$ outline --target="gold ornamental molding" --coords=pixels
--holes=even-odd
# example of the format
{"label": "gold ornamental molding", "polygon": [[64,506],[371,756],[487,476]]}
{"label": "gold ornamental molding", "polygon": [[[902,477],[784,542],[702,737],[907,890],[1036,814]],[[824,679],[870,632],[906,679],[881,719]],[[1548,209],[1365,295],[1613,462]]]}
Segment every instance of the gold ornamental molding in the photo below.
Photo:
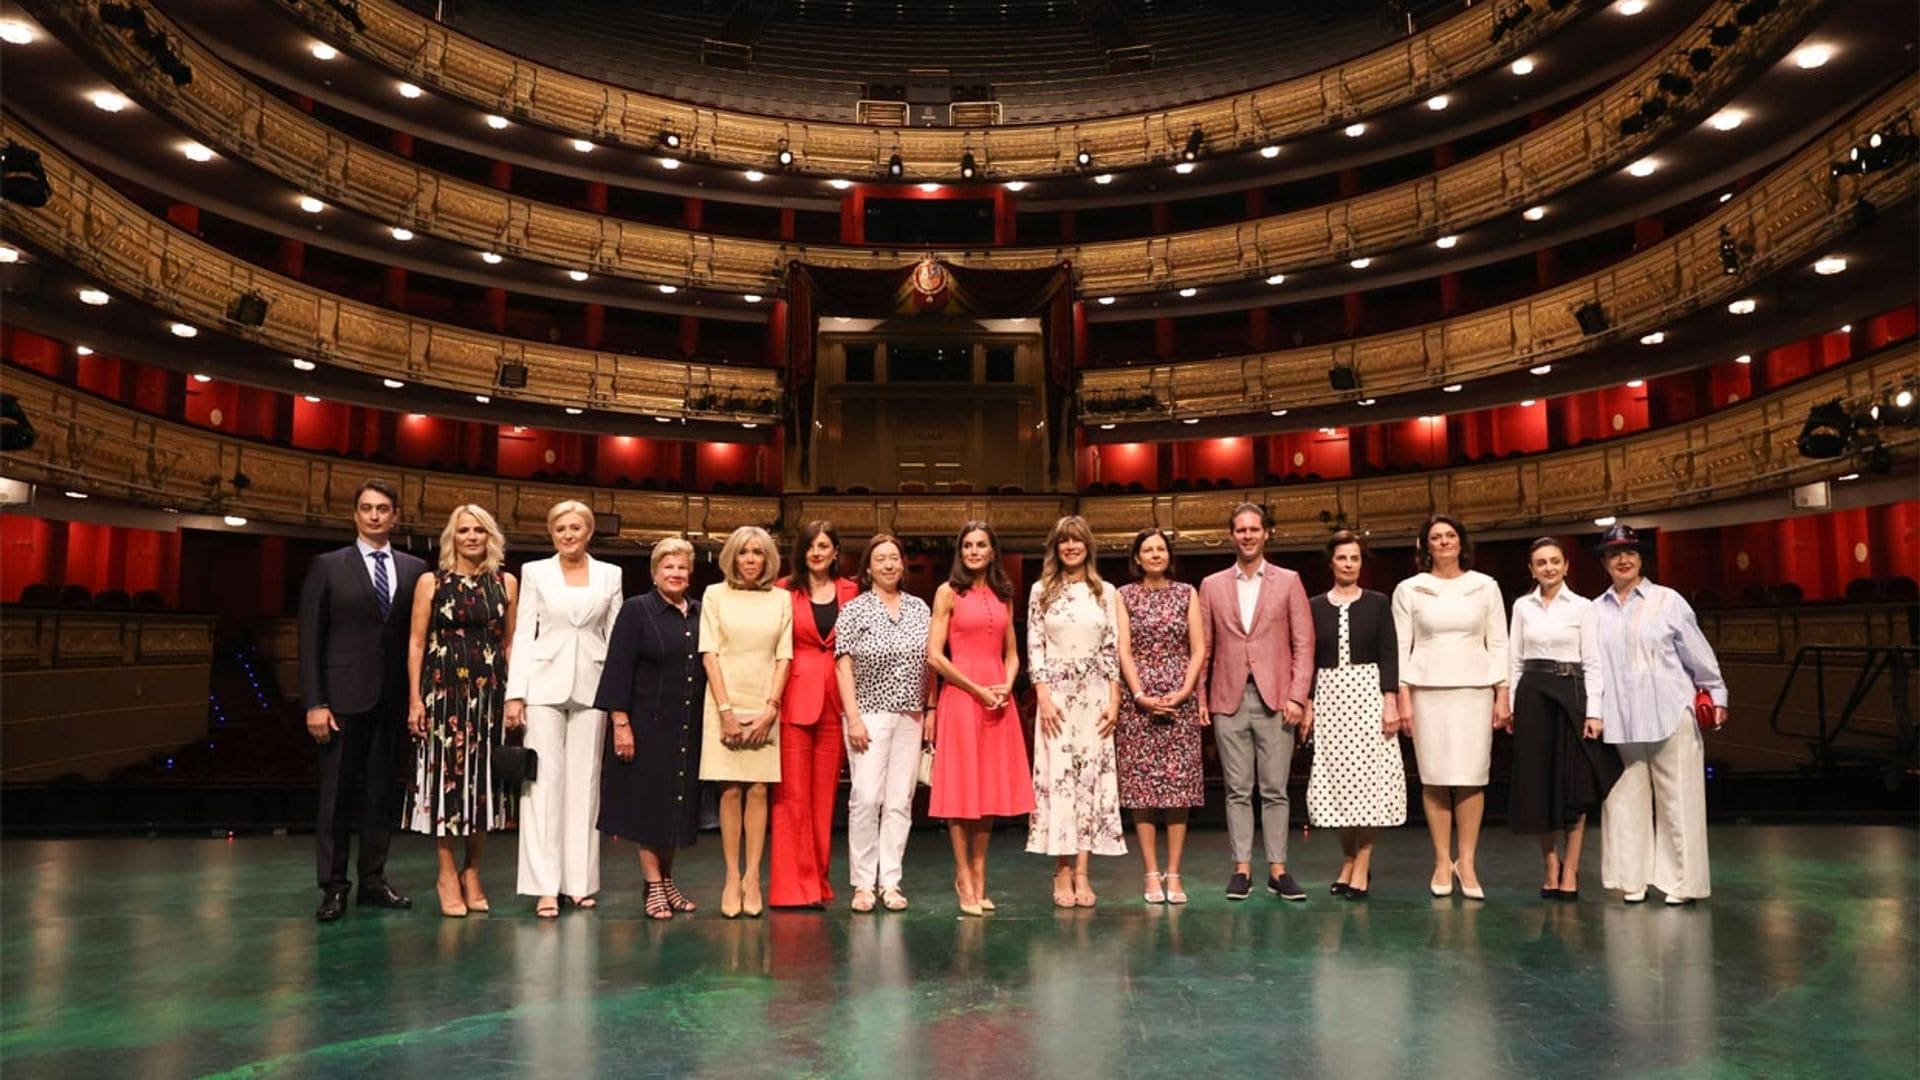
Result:
{"label": "gold ornamental molding", "polygon": [[[152,215],[8,116],[0,113],[0,136],[39,151],[53,195],[39,210],[0,202],[0,219],[6,229],[95,276],[101,285],[200,326],[251,339],[273,349],[374,375],[518,401],[607,411],[771,424],[779,419],[780,375],[772,370],[652,359],[532,342],[438,323],[340,297],[237,259]],[[251,329],[228,320],[227,311],[235,297],[255,290],[269,301],[264,325]],[[529,374],[523,390],[498,387],[499,366],[506,362],[525,363]]]}
{"label": "gold ornamental molding", "polygon": [[[884,529],[905,536],[949,537],[964,519],[983,517],[1030,548],[1060,516],[1078,509],[1104,544],[1122,544],[1147,524],[1175,530],[1181,549],[1227,546],[1226,514],[1240,500],[1265,503],[1275,519],[1274,541],[1283,545],[1315,544],[1335,522],[1383,535],[1410,534],[1433,509],[1455,513],[1478,529],[1557,525],[1611,514],[1649,512],[1767,492],[1831,476],[1847,463],[1801,458],[1795,441],[1812,405],[1839,398],[1857,409],[1890,386],[1920,377],[1920,345],[1908,344],[1878,357],[1837,366],[1776,393],[1680,425],[1598,444],[1483,465],[1374,478],[1193,493],[1112,496],[1036,495],[789,495],[783,498],[686,495],[544,483],[389,467],[273,447],[153,418],[12,368],[7,382],[41,433],[34,448],[0,457],[0,470],[13,477],[161,506],[203,509],[296,526],[337,525],[350,517],[352,493],[370,472],[400,484],[404,524],[415,532],[436,532],[453,506],[472,502],[493,508],[513,539],[542,543],[546,508],[564,498],[582,498],[601,514],[620,514],[620,540],[643,543],[679,533],[700,540],[719,538],[736,526],[832,518],[847,537]],[[1880,436],[1894,461],[1907,465],[1920,449],[1920,429],[1882,429]],[[238,493],[220,479],[244,471],[251,483]]]}
{"label": "gold ornamental molding", "polygon": [[[773,291],[789,261],[857,268],[892,268],[916,254],[884,249],[801,244],[695,233],[539,203],[424,168],[417,163],[359,142],[268,93],[181,34],[180,50],[196,72],[188,87],[176,87],[124,38],[102,25],[86,0],[37,0],[28,6],[88,41],[91,53],[210,145],[331,203],[482,251],[496,251],[546,263],[666,284],[741,292]],[[1083,293],[1113,294],[1257,279],[1402,247],[1532,205],[1591,176],[1635,160],[1687,114],[1676,109],[1635,135],[1620,135],[1619,121],[1638,112],[1646,85],[1675,61],[1664,50],[1582,106],[1500,148],[1423,178],[1327,205],[1231,225],[1146,238],[1051,247],[958,251],[947,256],[956,263],[981,268],[1035,268],[1070,262]],[[1743,35],[1709,72],[1697,75],[1691,101],[1700,109],[1747,76],[1776,43],[1789,39],[1823,7],[1823,0],[1787,0]],[[1711,4],[1676,41],[1690,44],[1735,10],[1731,2]],[[157,11],[150,11],[150,22],[179,31]]]}
{"label": "gold ornamental molding", "polygon": [[[1920,79],[1910,79],[1863,109],[1691,228],[1606,269],[1506,305],[1422,326],[1333,344],[1211,360],[1090,370],[1080,375],[1079,398],[1083,422],[1164,422],[1172,418],[1251,414],[1406,392],[1516,371],[1559,360],[1616,337],[1635,337],[1745,290],[1754,277],[1819,254],[1821,245],[1852,227],[1855,202],[1861,198],[1882,209],[1912,199],[1920,184],[1920,169],[1909,163],[1889,171],[1835,179],[1829,164],[1846,156],[1849,148],[1902,113],[1920,107]],[[1613,325],[1605,335],[1585,336],[1573,312],[1591,301],[1601,303]],[[1743,273],[1727,275],[1719,253],[1723,227],[1742,252]],[[1334,366],[1353,366],[1364,390],[1333,391],[1326,374]]]}
{"label": "gold ornamental molding", "polygon": [[[158,419],[11,367],[6,371],[7,391],[19,398],[39,434],[33,448],[0,456],[0,471],[11,478],[65,487],[155,506],[245,517],[249,520],[304,527],[342,525],[351,519],[353,494],[368,476],[382,476],[400,487],[402,530],[437,536],[453,507],[471,503],[491,508],[511,539],[538,544],[546,543],[546,511],[563,498],[586,500],[600,517],[619,515],[619,541],[645,543],[668,536],[721,537],[742,524],[771,525],[779,516],[780,500],[770,497],[685,494],[547,483],[430,471],[291,450]],[[243,472],[250,482],[238,492],[227,479]]]}
{"label": "gold ornamental molding", "polygon": [[491,112],[511,116],[577,138],[651,149],[664,131],[681,137],[683,153],[741,168],[769,168],[782,145],[794,154],[793,170],[824,176],[874,174],[893,152],[901,155],[907,179],[958,181],[961,154],[972,152],[985,175],[993,180],[1079,172],[1075,155],[1084,147],[1102,171],[1172,161],[1196,126],[1213,146],[1250,147],[1296,137],[1415,101],[1522,55],[1535,41],[1580,17],[1577,3],[1556,12],[1543,3],[1533,5],[1533,14],[1495,43],[1490,40],[1502,4],[1477,5],[1425,31],[1334,67],[1241,93],[1161,110],[1065,123],[942,129],[805,121],[690,105],[535,63],[450,29],[390,0],[359,0],[356,8],[365,29],[355,27],[329,5],[308,0],[276,0],[317,33],[410,79]]}

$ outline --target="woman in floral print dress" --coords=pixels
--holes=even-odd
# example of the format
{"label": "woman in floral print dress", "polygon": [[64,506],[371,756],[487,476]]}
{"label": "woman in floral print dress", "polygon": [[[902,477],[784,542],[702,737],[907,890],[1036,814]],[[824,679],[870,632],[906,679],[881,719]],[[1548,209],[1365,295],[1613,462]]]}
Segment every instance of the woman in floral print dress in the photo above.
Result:
{"label": "woman in floral print dress", "polygon": [[1097,900],[1088,880],[1088,854],[1123,855],[1126,850],[1122,830],[1113,736],[1121,697],[1117,650],[1117,591],[1098,577],[1091,531],[1081,517],[1068,515],[1057,523],[1048,539],[1042,575],[1031,590],[1028,617],[1029,670],[1037,701],[1033,772],[1035,793],[1027,851],[1056,856],[1054,900],[1057,907],[1092,907]]}
{"label": "woman in floral print dress", "polygon": [[[491,515],[477,505],[455,508],[441,539],[439,573],[420,575],[414,594],[409,655],[409,685],[418,689],[409,709],[409,725],[415,740],[415,767],[407,789],[401,824],[405,829],[436,836],[439,862],[438,891],[443,915],[456,916],[490,910],[478,876],[485,833],[511,827],[520,792],[503,790],[492,779],[492,751],[504,737],[504,680],[517,600],[517,580],[499,569],[504,553],[504,537]],[[464,862],[455,862],[454,839],[465,837]]]}

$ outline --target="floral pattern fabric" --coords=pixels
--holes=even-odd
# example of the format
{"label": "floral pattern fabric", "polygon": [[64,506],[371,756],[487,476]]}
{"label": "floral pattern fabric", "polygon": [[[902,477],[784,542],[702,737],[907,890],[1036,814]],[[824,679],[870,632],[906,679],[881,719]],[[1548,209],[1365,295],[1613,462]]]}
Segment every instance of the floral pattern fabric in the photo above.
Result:
{"label": "floral pattern fabric", "polygon": [[[1115,738],[1120,803],[1125,808],[1187,808],[1204,803],[1200,700],[1204,692],[1201,688],[1174,710],[1171,721],[1150,716],[1135,705],[1124,691]],[[1176,694],[1183,686],[1194,643],[1189,640],[1188,609],[1196,591],[1192,586],[1178,581],[1157,589],[1135,582],[1118,590],[1128,617],[1133,666],[1146,696]]]}
{"label": "floral pattern fabric", "polygon": [[498,571],[470,577],[449,572],[438,574],[423,659],[420,690],[428,718],[428,734],[415,740],[415,766],[407,789],[401,824],[407,830],[439,836],[458,836],[513,827],[518,792],[508,794],[492,781],[492,750],[503,738],[507,595],[503,575]]}
{"label": "floral pattern fabric", "polygon": [[1028,618],[1029,668],[1033,682],[1044,683],[1061,716],[1061,731],[1051,737],[1036,723],[1033,771],[1035,805],[1030,817],[1027,851],[1057,856],[1072,855],[1083,850],[1104,856],[1126,853],[1121,821],[1114,739],[1099,736],[1100,720],[1110,700],[1111,684],[1118,683],[1116,589],[1106,584],[1096,599],[1085,582],[1075,582],[1061,589],[1048,605],[1042,606],[1042,583],[1036,583],[1030,595]]}

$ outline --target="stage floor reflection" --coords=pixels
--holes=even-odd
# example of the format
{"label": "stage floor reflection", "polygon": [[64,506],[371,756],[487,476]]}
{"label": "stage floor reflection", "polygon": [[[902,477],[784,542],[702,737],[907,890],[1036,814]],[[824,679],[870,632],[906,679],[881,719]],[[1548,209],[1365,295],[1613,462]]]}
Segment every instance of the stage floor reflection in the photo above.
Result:
{"label": "stage floor reflection", "polygon": [[704,910],[660,924],[644,919],[632,849],[608,845],[601,908],[541,922],[513,891],[513,838],[497,838],[487,877],[494,913],[455,920],[436,914],[429,843],[400,837],[389,876],[421,906],[404,914],[353,908],[340,924],[315,925],[311,838],[13,841],[0,846],[0,1069],[7,1077],[386,1076],[1040,1077],[1417,1076],[1912,1076],[1920,1059],[1916,909],[1920,847],[1912,828],[1837,826],[1724,826],[1712,830],[1715,898],[1694,908],[1628,907],[1599,893],[1596,832],[1579,903],[1540,901],[1532,842],[1491,831],[1481,862],[1487,902],[1429,898],[1425,832],[1410,828],[1387,834],[1368,902],[1342,902],[1324,891],[1339,854],[1331,833],[1295,838],[1294,872],[1313,888],[1306,904],[1223,898],[1224,833],[1195,833],[1184,908],[1143,905],[1133,857],[1096,863],[1097,909],[1058,911],[1049,905],[1049,860],[1020,853],[1021,830],[1002,829],[991,855],[998,914],[980,920],[956,914],[944,834],[916,831],[908,858],[909,912],[786,911],[730,922],[717,914],[719,844],[710,836],[683,857],[678,876]]}

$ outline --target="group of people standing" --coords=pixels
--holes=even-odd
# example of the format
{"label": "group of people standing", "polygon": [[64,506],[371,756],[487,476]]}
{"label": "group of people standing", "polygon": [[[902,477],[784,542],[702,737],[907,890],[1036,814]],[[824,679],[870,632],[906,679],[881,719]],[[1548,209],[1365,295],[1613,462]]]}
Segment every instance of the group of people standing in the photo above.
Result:
{"label": "group of people standing", "polygon": [[[546,517],[555,555],[504,571],[505,536],[486,509],[468,504],[450,513],[435,568],[389,545],[398,493],[375,479],[355,493],[356,543],[315,559],[300,599],[301,668],[308,729],[322,749],[318,853],[322,922],[345,914],[349,827],[360,829],[359,904],[410,907],[383,875],[392,824],[437,837],[439,908],[450,917],[490,909],[479,875],[486,834],[519,823],[518,888],[542,918],[597,904],[601,835],[634,843],[644,877],[646,916],[665,920],[698,907],[674,881],[675,854],[698,837],[704,784],[715,784],[725,870],[718,908],[728,918],[833,902],[831,831],[843,763],[847,768],[850,907],[906,909],[902,865],[917,784],[929,785],[929,815],[947,821],[960,912],[992,913],[986,856],[994,818],[1028,817],[1027,851],[1055,859],[1052,902],[1063,909],[1096,905],[1089,857],[1126,853],[1122,809],[1132,812],[1148,903],[1186,903],[1181,867],[1189,813],[1203,803],[1203,730],[1212,727],[1224,779],[1233,900],[1252,894],[1256,821],[1262,836],[1267,891],[1290,901],[1307,897],[1287,865],[1291,755],[1312,738],[1307,819],[1339,833],[1343,861],[1330,892],[1355,900],[1369,895],[1376,830],[1405,823],[1408,792],[1399,734],[1411,735],[1435,860],[1431,892],[1484,898],[1475,863],[1494,730],[1515,733],[1511,823],[1541,837],[1545,898],[1574,897],[1586,817],[1605,804],[1603,880],[1637,903],[1652,883],[1674,904],[1707,896],[1702,760],[1693,697],[1710,693],[1723,722],[1726,687],[1684,599],[1640,577],[1639,537],[1616,526],[1601,545],[1613,587],[1596,602],[1565,589],[1566,551],[1542,539],[1529,555],[1537,586],[1506,615],[1497,583],[1475,570],[1465,527],[1437,514],[1416,538],[1421,571],[1387,596],[1359,587],[1367,545],[1345,530],[1325,545],[1335,585],[1309,601],[1298,574],[1265,561],[1271,530],[1261,507],[1242,503],[1229,518],[1236,562],[1194,586],[1172,578],[1172,537],[1149,527],[1130,544],[1131,582],[1117,588],[1098,574],[1093,533],[1077,515],[1057,522],[1027,600],[1027,673],[1034,697],[1031,755],[1014,694],[1021,667],[1009,581],[993,526],[969,520],[931,605],[904,590],[904,545],[886,533],[868,539],[846,578],[838,533],[824,521],[803,528],[782,577],[780,552],[765,529],[737,528],[718,552],[721,581],[692,597],[694,547],[677,538],[653,546],[649,590],[624,601],[621,569],[586,554],[596,524],[589,506],[565,500]],[[496,778],[496,760],[516,728],[539,764],[522,784]],[[392,784],[401,715],[413,740],[412,769]]]}

